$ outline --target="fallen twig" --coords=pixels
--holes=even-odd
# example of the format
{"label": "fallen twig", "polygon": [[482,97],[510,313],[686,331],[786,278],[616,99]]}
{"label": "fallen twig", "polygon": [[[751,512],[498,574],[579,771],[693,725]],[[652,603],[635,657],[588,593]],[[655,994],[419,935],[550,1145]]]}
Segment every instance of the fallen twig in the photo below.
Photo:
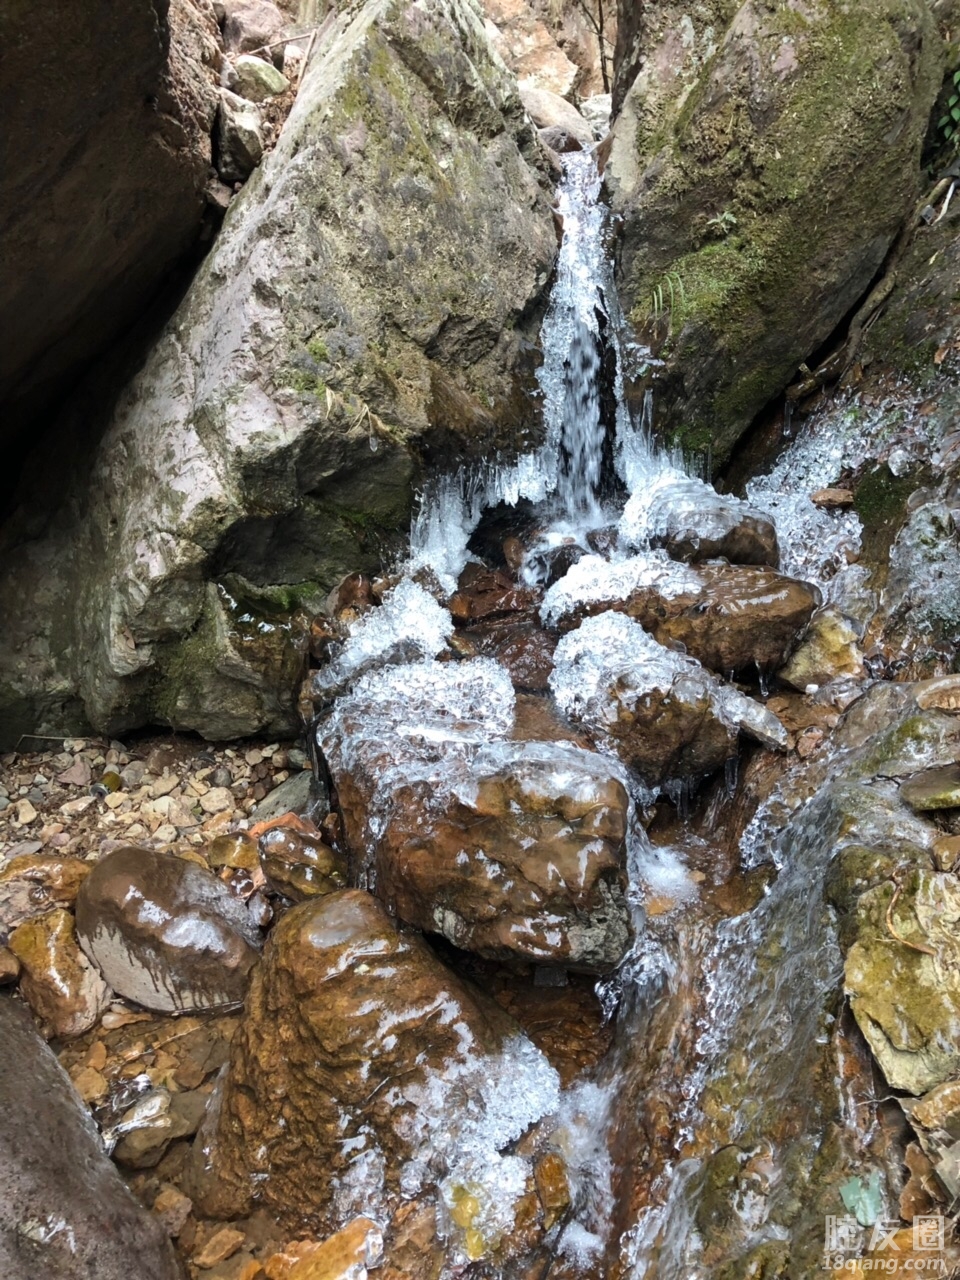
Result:
{"label": "fallen twig", "polygon": [[895,881],[895,890],[885,914],[886,927],[893,938],[903,946],[921,953],[933,956],[937,954],[935,950],[927,945],[911,942],[898,933],[893,923],[892,914],[902,892],[902,884]]}

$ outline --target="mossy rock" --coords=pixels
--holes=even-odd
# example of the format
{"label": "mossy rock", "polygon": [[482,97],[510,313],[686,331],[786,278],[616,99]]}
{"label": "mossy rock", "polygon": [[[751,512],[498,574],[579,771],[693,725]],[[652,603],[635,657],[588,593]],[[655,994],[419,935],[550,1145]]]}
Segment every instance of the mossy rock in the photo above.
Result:
{"label": "mossy rock", "polygon": [[845,988],[855,1017],[890,1086],[918,1095],[960,1072],[960,888],[954,876],[919,868],[903,876],[896,886],[891,880],[863,894],[857,908],[857,940],[846,955]]}
{"label": "mossy rock", "polygon": [[649,63],[676,70],[660,100],[658,125],[652,129],[646,100],[649,76],[639,76],[615,125],[605,172],[614,211],[622,216],[619,252],[621,297],[634,326],[666,363],[658,374],[658,432],[691,450],[708,451],[719,464],[760,409],[779,393],[870,285],[917,193],[921,144],[941,76],[942,46],[927,7],[921,0],[870,0],[852,8],[830,0],[818,0],[800,9],[746,0],[714,45],[699,48],[700,68],[670,35],[645,52]]}

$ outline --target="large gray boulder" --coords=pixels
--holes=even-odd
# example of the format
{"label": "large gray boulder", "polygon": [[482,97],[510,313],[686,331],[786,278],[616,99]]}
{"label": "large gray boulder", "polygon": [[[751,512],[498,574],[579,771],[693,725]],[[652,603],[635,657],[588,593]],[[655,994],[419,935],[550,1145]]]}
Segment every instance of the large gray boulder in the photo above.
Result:
{"label": "large gray boulder", "polygon": [[9,997],[0,997],[0,1100],[0,1273],[8,1280],[47,1276],[62,1280],[129,1280],[179,1280],[181,1272],[160,1219],[138,1206],[102,1148],[95,1125],[60,1064],[38,1034],[25,1007]]}
{"label": "large gray boulder", "polygon": [[468,0],[371,1],[326,23],[277,146],[231,205],[219,237],[181,306],[116,404],[104,432],[67,483],[56,519],[43,530],[27,504],[7,533],[0,603],[6,626],[0,645],[0,737],[67,727],[72,719],[114,732],[157,720],[216,738],[290,730],[300,654],[297,606],[318,604],[346,571],[378,569],[385,546],[406,530],[420,459],[434,462],[519,444],[530,420],[525,389],[535,362],[540,305],[557,249],[548,193],[540,184],[540,157],[511,75],[490,48],[478,9]]}
{"label": "large gray boulder", "polygon": [[201,226],[211,159],[210,135],[216,109],[222,43],[210,0],[118,0],[117,4],[84,6],[81,22],[75,5],[65,0],[37,6],[19,2],[4,5],[0,25],[5,58],[0,97],[3,128],[0,216],[4,263],[0,279],[0,399],[3,442],[36,425],[36,414],[74,382],[78,371],[138,317],[165,275],[196,239]]}
{"label": "large gray boulder", "polygon": [[[941,76],[942,43],[924,0],[869,0],[852,7],[828,0],[803,5],[749,1],[717,18],[716,7],[648,6],[623,28],[616,102],[622,101],[605,170],[614,212],[623,218],[618,278],[625,312],[666,362],[660,375],[657,401],[660,432],[721,462],[758,411],[788,384],[800,364],[821,344],[868,289],[917,194],[920,149]],[[624,79],[634,65],[640,69],[624,94]]]}

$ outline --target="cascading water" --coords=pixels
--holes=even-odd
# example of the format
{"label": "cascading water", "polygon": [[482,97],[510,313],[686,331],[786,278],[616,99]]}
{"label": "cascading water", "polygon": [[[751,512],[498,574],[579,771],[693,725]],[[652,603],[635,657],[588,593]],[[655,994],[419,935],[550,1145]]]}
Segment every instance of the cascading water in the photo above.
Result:
{"label": "cascading water", "polygon": [[[830,1032],[829,996],[837,989],[838,955],[827,911],[807,887],[821,880],[826,831],[834,821],[827,801],[808,802],[797,786],[780,807],[798,814],[776,841],[758,818],[742,851],[745,874],[757,849],[781,871],[771,891],[751,910],[725,915],[704,899],[679,847],[653,848],[638,821],[631,826],[628,871],[638,940],[617,977],[601,982],[601,998],[612,1008],[620,998],[616,1048],[598,1074],[563,1093],[560,1123],[575,1196],[573,1216],[554,1246],[574,1275],[684,1280],[712,1275],[723,1260],[787,1242],[795,1216],[790,1179],[809,1175],[825,1128],[840,1123],[837,1089],[812,1100],[804,1080],[824,1071]],[[624,404],[622,324],[605,247],[599,176],[591,156],[568,156],[558,199],[565,228],[553,293],[542,331],[544,442],[534,454],[441,478],[428,487],[413,526],[405,577],[380,608],[363,618],[322,678],[333,695],[376,666],[419,662],[423,688],[439,677],[433,667],[454,629],[448,612],[428,593],[431,582],[450,595],[470,557],[467,545],[486,508],[528,500],[540,513],[519,577],[535,585],[546,551],[568,543],[581,558],[545,594],[540,617],[551,626],[584,601],[618,599],[653,581],[665,596],[696,588],[697,576],[657,545],[672,515],[682,509],[709,535],[719,515],[757,513],[684,473],[680,459],[652,445],[648,419],[634,424]],[[739,728],[769,713],[691,658],[663,647],[617,613],[596,618],[560,645],[550,685],[557,705],[582,711],[585,697],[598,724],[616,720],[602,702],[604,687],[673,688],[693,680],[718,719]],[[796,567],[812,577],[825,565],[832,571],[856,532],[852,516],[838,533],[806,499],[782,500],[787,474],[756,484],[753,500],[788,510],[792,545],[811,551]],[[433,776],[438,729],[428,717],[418,729],[403,671],[392,681],[402,702],[402,733],[416,742],[425,780]],[[736,1151],[723,1193],[730,1205],[723,1249],[711,1235],[717,1152]],[[616,415],[604,422],[600,382],[605,350],[613,354]],[[605,456],[615,468],[622,499],[615,505],[603,473]],[[638,1113],[660,1097],[664,1114],[645,1130]],[[630,785],[638,808],[657,794],[636,780]],[[471,713],[471,732],[483,739],[482,696]],[[597,556],[590,535],[601,528],[613,531]],[[335,716],[325,731],[330,742],[347,731]],[[644,902],[658,902],[654,918],[643,921]],[[377,707],[387,732],[391,708]],[[816,479],[808,466],[798,484]]]}

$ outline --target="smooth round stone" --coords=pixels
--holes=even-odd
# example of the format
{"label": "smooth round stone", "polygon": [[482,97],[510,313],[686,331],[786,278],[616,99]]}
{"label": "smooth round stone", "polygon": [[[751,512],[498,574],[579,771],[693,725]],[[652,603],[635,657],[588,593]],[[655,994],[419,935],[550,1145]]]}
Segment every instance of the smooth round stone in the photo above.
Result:
{"label": "smooth round stone", "polygon": [[960,765],[954,764],[924,771],[914,775],[900,785],[900,798],[916,812],[935,811],[960,807]]}
{"label": "smooth round stone", "polygon": [[77,932],[80,944],[118,994],[151,1010],[174,1012],[218,1007],[243,1001],[249,973],[259,955],[260,935],[239,898],[205,867],[153,850],[125,847],[112,852],[99,862],[81,887],[76,906]]}

